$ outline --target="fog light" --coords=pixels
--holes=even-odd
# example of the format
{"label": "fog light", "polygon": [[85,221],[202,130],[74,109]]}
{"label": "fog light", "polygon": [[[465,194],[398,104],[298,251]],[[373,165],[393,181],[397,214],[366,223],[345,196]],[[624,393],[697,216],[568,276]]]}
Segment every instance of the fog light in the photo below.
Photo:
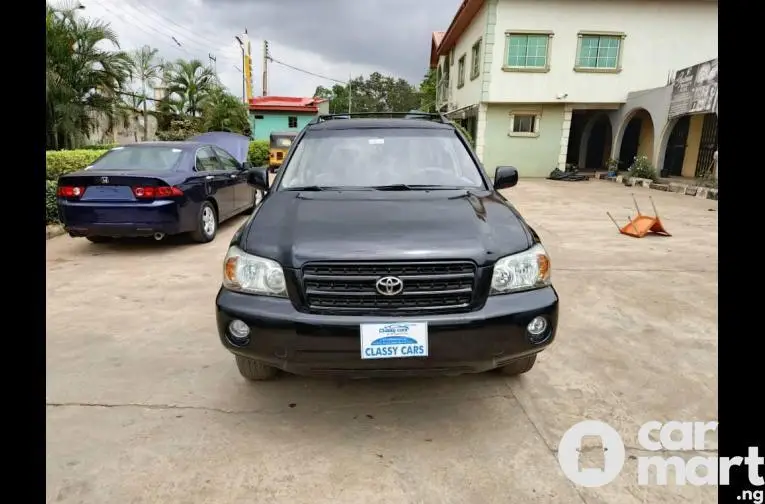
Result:
{"label": "fog light", "polygon": [[240,320],[233,320],[228,327],[229,334],[231,339],[233,343],[241,344],[246,342],[249,336],[250,330],[247,324]]}
{"label": "fog light", "polygon": [[547,340],[550,335],[548,328],[548,321],[543,317],[535,317],[527,326],[528,338],[532,344],[540,344]]}
{"label": "fog light", "polygon": [[542,317],[536,317],[528,324],[527,328],[528,332],[532,335],[537,336],[543,333],[547,328],[547,321]]}

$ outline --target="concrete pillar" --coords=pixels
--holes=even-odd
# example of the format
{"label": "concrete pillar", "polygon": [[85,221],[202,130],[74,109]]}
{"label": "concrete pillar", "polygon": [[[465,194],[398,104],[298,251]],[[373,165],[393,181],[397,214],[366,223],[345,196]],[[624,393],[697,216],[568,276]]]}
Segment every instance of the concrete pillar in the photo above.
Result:
{"label": "concrete pillar", "polygon": [[480,161],[483,163],[484,158],[485,140],[485,136],[487,124],[487,115],[488,105],[485,103],[479,103],[477,115],[476,137],[475,139],[476,153]]}
{"label": "concrete pillar", "polygon": [[564,105],[564,114],[561,132],[560,148],[558,162],[558,169],[565,172],[566,161],[572,115],[573,109],[572,105]]}
{"label": "concrete pillar", "polygon": [[690,117],[689,128],[681,175],[684,177],[695,177],[696,169],[703,126],[704,118],[704,114],[697,114]]}

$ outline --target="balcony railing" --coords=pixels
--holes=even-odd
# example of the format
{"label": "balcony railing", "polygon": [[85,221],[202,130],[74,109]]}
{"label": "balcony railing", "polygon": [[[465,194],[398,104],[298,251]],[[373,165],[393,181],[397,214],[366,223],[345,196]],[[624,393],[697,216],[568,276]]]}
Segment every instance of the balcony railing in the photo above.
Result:
{"label": "balcony railing", "polygon": [[448,104],[450,100],[450,89],[448,75],[440,80],[437,85],[437,105],[439,108],[443,106]]}

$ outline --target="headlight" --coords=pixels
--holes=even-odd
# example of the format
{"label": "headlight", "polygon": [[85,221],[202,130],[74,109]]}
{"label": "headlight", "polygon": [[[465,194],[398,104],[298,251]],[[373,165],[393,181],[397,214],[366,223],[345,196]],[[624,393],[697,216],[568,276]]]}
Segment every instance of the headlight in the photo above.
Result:
{"label": "headlight", "polygon": [[228,289],[245,293],[279,297],[287,297],[285,277],[281,266],[276,262],[272,260],[255,256],[245,252],[233,245],[228,251],[224,260],[223,277],[223,286]]}
{"label": "headlight", "polygon": [[503,294],[537,288],[550,284],[550,260],[542,244],[537,244],[528,250],[520,253],[504,257],[498,260],[494,267],[490,295]]}

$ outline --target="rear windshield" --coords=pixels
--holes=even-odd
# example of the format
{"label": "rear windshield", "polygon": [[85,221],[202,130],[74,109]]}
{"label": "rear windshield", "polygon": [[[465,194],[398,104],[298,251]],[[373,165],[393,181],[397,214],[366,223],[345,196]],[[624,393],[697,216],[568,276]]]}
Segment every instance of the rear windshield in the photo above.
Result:
{"label": "rear windshield", "polygon": [[281,181],[281,187],[286,189],[310,186],[355,187],[369,187],[385,185],[422,185],[449,188],[481,188],[485,187],[477,165],[464,145],[453,130],[407,128],[403,129],[381,129],[327,130],[310,132],[297,144]]}
{"label": "rear windshield", "polygon": [[174,147],[162,146],[128,146],[124,147],[118,147],[109,151],[92,165],[92,170],[107,171],[172,171],[178,163],[182,154],[182,150]]}

